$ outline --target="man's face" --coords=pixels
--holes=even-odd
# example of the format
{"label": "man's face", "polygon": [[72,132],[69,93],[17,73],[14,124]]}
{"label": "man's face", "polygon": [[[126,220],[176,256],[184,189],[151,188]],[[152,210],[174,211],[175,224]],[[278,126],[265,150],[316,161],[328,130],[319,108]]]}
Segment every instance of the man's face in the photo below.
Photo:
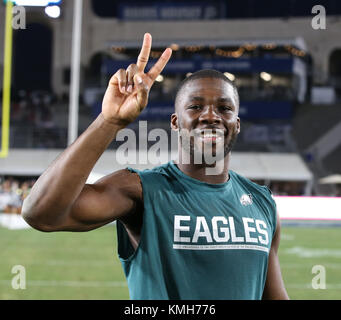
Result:
{"label": "man's face", "polygon": [[177,100],[176,113],[172,115],[172,129],[179,130],[180,138],[180,142],[182,149],[194,159],[201,159],[201,163],[208,163],[204,160],[215,158],[216,161],[229,154],[240,130],[240,120],[238,116],[238,102],[232,86],[222,79],[216,78],[201,78],[189,82],[182,88]]}

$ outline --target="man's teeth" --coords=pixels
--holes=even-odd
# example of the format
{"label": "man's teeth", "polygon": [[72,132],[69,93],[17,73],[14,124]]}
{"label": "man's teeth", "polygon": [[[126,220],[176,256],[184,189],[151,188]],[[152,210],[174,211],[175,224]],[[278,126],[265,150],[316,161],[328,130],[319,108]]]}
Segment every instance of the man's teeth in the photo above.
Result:
{"label": "man's teeth", "polygon": [[216,133],[204,133],[202,134],[201,135],[201,139],[204,140],[217,141],[221,141],[223,139],[223,135]]}
{"label": "man's teeth", "polygon": [[217,134],[209,133],[205,133],[204,132],[203,137],[207,138],[218,137],[218,135]]}
{"label": "man's teeth", "polygon": [[206,138],[217,137],[222,137],[223,135],[223,133],[219,132],[202,132],[201,135]]}

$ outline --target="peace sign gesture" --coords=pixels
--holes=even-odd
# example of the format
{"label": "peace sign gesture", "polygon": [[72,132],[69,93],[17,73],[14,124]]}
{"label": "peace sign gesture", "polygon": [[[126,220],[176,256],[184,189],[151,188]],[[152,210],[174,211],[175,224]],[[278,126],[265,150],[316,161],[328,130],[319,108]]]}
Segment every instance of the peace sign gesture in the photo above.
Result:
{"label": "peace sign gesture", "polygon": [[144,36],[142,47],[136,64],[130,64],[127,69],[119,69],[111,78],[104,97],[102,107],[102,113],[105,119],[115,124],[121,125],[125,126],[135,120],[146,106],[148,101],[149,92],[155,80],[165,67],[171,56],[172,51],[169,47],[164,51],[158,60],[150,70],[146,74],[144,71],[149,59],[151,49],[152,39],[151,34],[147,33]]}

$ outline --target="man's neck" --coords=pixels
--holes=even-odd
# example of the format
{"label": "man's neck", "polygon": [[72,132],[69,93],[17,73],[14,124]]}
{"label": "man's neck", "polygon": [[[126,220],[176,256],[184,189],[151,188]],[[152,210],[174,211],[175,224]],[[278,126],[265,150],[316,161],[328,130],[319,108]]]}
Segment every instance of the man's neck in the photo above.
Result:
{"label": "man's neck", "polygon": [[[187,164],[181,163],[181,160],[177,161],[176,164],[179,169],[185,174],[195,179],[208,183],[215,184],[224,183],[229,180],[229,167],[230,153],[223,159],[218,161],[213,165],[201,164],[197,164],[191,163]],[[179,158],[181,159],[181,153]]]}

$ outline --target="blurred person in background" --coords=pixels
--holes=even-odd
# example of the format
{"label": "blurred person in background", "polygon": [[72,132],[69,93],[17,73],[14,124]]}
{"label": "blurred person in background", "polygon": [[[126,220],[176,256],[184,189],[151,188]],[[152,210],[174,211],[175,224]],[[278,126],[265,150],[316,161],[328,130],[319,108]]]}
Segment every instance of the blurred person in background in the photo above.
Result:
{"label": "blurred person in background", "polygon": [[14,182],[8,179],[3,182],[1,189],[0,196],[0,212],[7,213],[15,213],[19,214],[21,210],[22,204],[22,200],[20,196],[16,191],[18,186],[18,182],[14,180]]}

